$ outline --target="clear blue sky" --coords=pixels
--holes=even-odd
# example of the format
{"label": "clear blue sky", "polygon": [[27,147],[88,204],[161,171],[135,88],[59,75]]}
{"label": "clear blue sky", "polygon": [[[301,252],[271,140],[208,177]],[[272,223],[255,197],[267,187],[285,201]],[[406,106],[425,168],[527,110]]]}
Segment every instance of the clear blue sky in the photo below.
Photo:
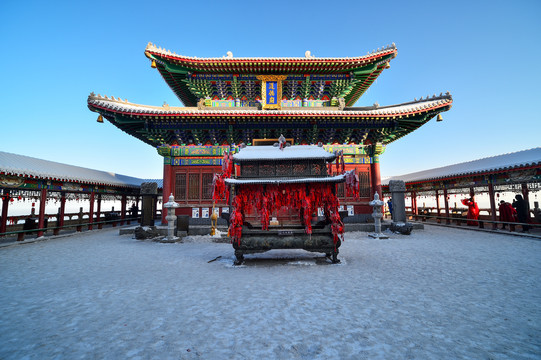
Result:
{"label": "clear blue sky", "polygon": [[236,56],[304,56],[306,49],[316,56],[357,56],[394,42],[399,54],[356,105],[361,106],[374,104],[391,105],[450,90],[455,104],[441,122],[432,121],[411,134],[388,146],[381,160],[382,177],[396,175],[541,146],[541,69],[541,1],[392,1],[376,2],[352,1],[237,1],[145,1],[46,1],[3,1],[0,6],[0,32],[2,40],[0,103],[1,107],[0,150],[55,161],[144,178],[160,178],[163,172],[162,159],[153,148],[126,134],[107,122],[100,124],[96,122],[97,115],[88,110],[86,103],[89,92],[112,95],[140,104],[181,106],[180,102],[143,54],[148,41],[180,54],[202,57],[224,56],[230,50]]}

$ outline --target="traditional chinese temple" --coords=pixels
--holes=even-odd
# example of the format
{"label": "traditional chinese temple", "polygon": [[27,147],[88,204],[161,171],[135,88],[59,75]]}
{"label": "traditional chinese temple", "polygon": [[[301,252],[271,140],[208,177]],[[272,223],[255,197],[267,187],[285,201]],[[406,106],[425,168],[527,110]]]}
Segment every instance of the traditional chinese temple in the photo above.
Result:
{"label": "traditional chinese temple", "polygon": [[[180,206],[176,213],[199,217],[207,217],[212,206],[212,185],[214,174],[221,172],[222,159],[225,153],[236,152],[241,144],[248,146],[273,145],[282,134],[291,145],[323,144],[325,151],[343,153],[346,170],[355,170],[359,180],[359,198],[349,198],[343,187],[339,187],[337,194],[341,203],[357,216],[372,213],[367,203],[376,190],[381,194],[379,159],[386,145],[410,133],[435,117],[441,120],[441,113],[452,108],[452,98],[449,93],[430,96],[395,105],[359,107],[353,106],[398,54],[394,44],[361,56],[338,58],[318,58],[306,52],[304,57],[292,58],[235,58],[231,52],[222,57],[202,58],[180,55],[148,43],[144,54],[185,106],[177,107],[168,105],[156,106],[136,104],[120,98],[91,94],[88,98],[89,110],[99,113],[98,123],[105,119],[125,132],[156,148],[164,158],[163,190],[165,198],[172,192]],[[226,203],[225,199],[216,205],[225,209]]]}

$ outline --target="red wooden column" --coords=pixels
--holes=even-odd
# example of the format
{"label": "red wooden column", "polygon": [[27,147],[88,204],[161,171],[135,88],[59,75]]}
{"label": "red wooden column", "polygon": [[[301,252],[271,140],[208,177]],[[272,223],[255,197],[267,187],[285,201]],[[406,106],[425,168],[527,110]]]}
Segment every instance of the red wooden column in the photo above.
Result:
{"label": "red wooden column", "polygon": [[3,196],[2,201],[2,209],[1,216],[0,229],[0,233],[5,233],[6,231],[7,220],[9,201],[10,203],[10,195],[11,194],[7,193]]}
{"label": "red wooden column", "polygon": [[411,192],[412,200],[412,214],[413,216],[416,221],[418,220],[417,213],[417,195],[415,191],[413,191]]}
{"label": "red wooden column", "polygon": [[103,225],[101,222],[101,194],[98,194],[97,201],[97,210],[96,214],[98,225],[98,229],[102,229]]}
{"label": "red wooden column", "polygon": [[54,231],[54,235],[58,235],[60,230],[63,228],[64,223],[65,205],[66,201],[66,197],[64,192],[62,192],[61,195],[60,203],[60,207],[57,220],[57,225],[55,230]]}
{"label": "red wooden column", "polygon": [[158,195],[157,194],[154,198],[154,202],[153,215],[153,220],[156,220],[157,214],[158,199]]}
{"label": "red wooden column", "polygon": [[165,218],[167,214],[166,215],[166,210],[163,206],[167,201],[167,200],[172,192],[172,186],[171,182],[172,172],[172,166],[168,163],[168,159],[170,162],[170,158],[165,158],[164,166],[163,187],[162,200],[163,198],[162,205],[162,216],[161,223],[163,224],[167,224],[167,222]]}
{"label": "red wooden column", "polygon": [[437,217],[438,217],[436,221],[438,222],[436,223],[441,223],[441,219],[439,219],[440,215],[440,209],[439,194],[439,190],[435,190],[436,201]]}
{"label": "red wooden column", "polygon": [[121,205],[121,220],[120,225],[124,225],[124,221],[126,217],[127,200],[127,196],[124,194],[123,196],[122,194]]}
{"label": "red wooden column", "polygon": [[[47,196],[47,188],[42,188],[41,191],[40,201],[39,214],[38,227],[39,229],[43,229],[45,224],[44,225],[45,213],[45,207]],[[39,230],[37,233],[37,237],[39,237],[43,236],[44,232],[43,230]]]}
{"label": "red wooden column", "polygon": [[[489,191],[489,196],[491,211],[491,219],[492,221],[496,221],[497,217],[496,216],[496,209],[495,196],[493,183],[492,179],[489,179],[488,189]],[[497,229],[497,225],[496,223],[492,223],[492,229]]]}
{"label": "red wooden column", "polygon": [[90,202],[89,215],[89,219],[88,230],[92,230],[93,228],[94,207],[95,197],[95,193],[93,190],[90,195]]}
{"label": "red wooden column", "polygon": [[444,188],[444,202],[445,210],[446,224],[448,224],[448,226],[451,222],[450,219],[450,215],[448,197],[447,188]]}

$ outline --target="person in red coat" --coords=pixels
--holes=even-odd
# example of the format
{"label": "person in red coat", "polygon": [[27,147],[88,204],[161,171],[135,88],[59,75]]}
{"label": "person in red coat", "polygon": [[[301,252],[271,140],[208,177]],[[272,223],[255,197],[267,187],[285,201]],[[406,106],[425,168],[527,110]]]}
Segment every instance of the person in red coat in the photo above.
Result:
{"label": "person in red coat", "polygon": [[468,219],[467,224],[467,225],[471,225],[473,226],[478,225],[478,222],[473,220],[478,220],[479,216],[479,209],[477,203],[475,202],[473,197],[469,198],[471,199],[465,199],[461,200],[462,204],[468,206],[467,219]]}
{"label": "person in red coat", "polygon": [[[506,222],[516,222],[516,211],[512,206],[511,204],[502,200],[501,202],[500,200],[499,211],[499,221]],[[505,229],[507,224],[503,223],[505,224],[502,224],[502,229]],[[510,223],[510,227],[512,231],[514,226],[513,227]]]}

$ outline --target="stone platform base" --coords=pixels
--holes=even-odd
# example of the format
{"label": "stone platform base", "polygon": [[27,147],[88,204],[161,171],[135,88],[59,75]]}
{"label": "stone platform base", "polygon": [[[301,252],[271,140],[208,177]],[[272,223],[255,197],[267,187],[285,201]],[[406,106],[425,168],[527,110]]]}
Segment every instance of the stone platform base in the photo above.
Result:
{"label": "stone platform base", "polygon": [[[176,236],[183,237],[189,235],[210,235],[211,227],[206,225],[192,225],[190,224],[188,233],[179,231]],[[374,223],[345,223],[344,226],[346,232],[352,232],[356,231],[367,232],[374,232]],[[134,234],[135,226],[131,226],[129,227],[124,227],[119,229],[119,235],[130,234]],[[167,226],[156,226],[161,235],[167,236]],[[413,228],[415,230],[424,229],[424,224],[412,222]],[[381,230],[384,231],[390,227],[391,223],[389,222],[383,222],[381,225]],[[228,230],[226,226],[220,225],[216,229],[223,233],[227,233]]]}

